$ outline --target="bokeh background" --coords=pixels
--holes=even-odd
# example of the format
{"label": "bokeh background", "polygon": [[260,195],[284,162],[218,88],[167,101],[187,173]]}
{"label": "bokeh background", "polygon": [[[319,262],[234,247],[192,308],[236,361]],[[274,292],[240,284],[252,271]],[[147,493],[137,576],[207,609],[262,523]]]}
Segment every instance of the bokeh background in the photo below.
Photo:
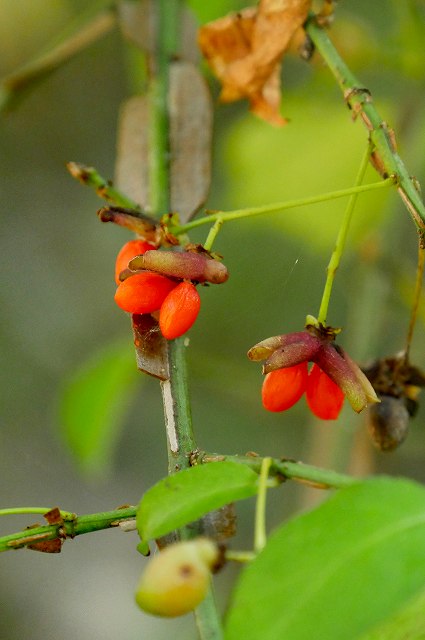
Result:
{"label": "bokeh background", "polygon": [[[0,120],[1,261],[2,265],[0,355],[1,359],[0,506],[55,506],[82,514],[112,509],[123,503],[136,504],[145,490],[165,474],[167,462],[159,384],[134,370],[130,321],[114,304],[113,264],[119,247],[130,237],[124,230],[101,224],[95,214],[101,203],[94,193],[73,181],[64,167],[69,159],[96,166],[105,177],[113,177],[118,109],[134,88],[134,55],[116,28],[27,92]],[[194,423],[199,446],[213,452],[272,454],[362,475],[379,472],[425,480],[424,411],[420,408],[407,441],[393,454],[378,453],[368,439],[364,416],[355,416],[345,407],[338,423],[320,423],[309,415],[303,400],[287,414],[265,414],[260,403],[261,370],[245,358],[248,347],[266,336],[302,329],[306,313],[317,314],[326,268],[346,202],[337,201],[226,225],[215,244],[232,273],[227,285],[202,291],[202,313],[190,334],[189,365]],[[279,131],[249,115],[246,105],[219,106],[217,85],[206,72],[216,102],[212,186],[207,206],[228,209],[306,196],[351,186],[367,141],[361,123],[353,123],[331,76],[318,58],[308,65],[294,56],[284,60],[282,111],[291,123]],[[6,640],[125,638],[196,638],[191,615],[175,621],[156,620],[137,611],[133,598],[134,587],[145,561],[136,551],[137,535],[111,530],[67,541],[60,556],[24,551],[4,553],[0,559],[0,637]],[[393,190],[360,196],[343,262],[336,280],[328,322],[345,328],[340,341],[360,363],[395,353],[404,347],[415,274],[417,241],[414,226]],[[401,154],[411,172],[423,182],[425,165],[425,63],[422,44],[425,34],[425,4],[422,0],[392,1],[343,0],[330,34],[349,64],[373,94],[377,108],[397,134]],[[0,74],[7,75],[33,58],[88,8],[84,0],[2,0],[0,7]],[[108,433],[92,465],[69,446],[69,420],[79,413],[101,421],[101,407],[106,405]],[[324,496],[290,482],[270,494],[269,528]],[[234,0],[191,0],[190,4],[199,22],[244,6]],[[239,531],[233,548],[249,548],[251,541],[253,502],[238,505]],[[424,367],[425,309],[422,304],[412,347],[412,362]],[[237,571],[229,566],[218,578],[218,599],[223,610]],[[33,522],[30,516],[1,518],[0,533],[4,536]],[[114,405],[106,401],[119,362],[121,391]],[[206,229],[192,235],[192,241],[204,241]],[[365,180],[378,179],[371,169]]]}

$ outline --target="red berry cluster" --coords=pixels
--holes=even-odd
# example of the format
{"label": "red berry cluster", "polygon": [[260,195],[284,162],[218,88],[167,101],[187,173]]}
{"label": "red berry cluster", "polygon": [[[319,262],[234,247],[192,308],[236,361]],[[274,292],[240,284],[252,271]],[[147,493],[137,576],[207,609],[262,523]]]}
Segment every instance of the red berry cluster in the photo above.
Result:
{"label": "red berry cluster", "polygon": [[265,377],[262,389],[262,396],[263,406],[268,410],[274,412],[284,411],[292,407],[305,393],[308,406],[315,416],[324,420],[333,420],[337,418],[342,408],[344,400],[344,393],[317,364],[314,364],[309,374],[306,361],[294,366],[276,370],[269,372]]}
{"label": "red berry cluster", "polygon": [[195,321],[199,312],[201,301],[194,282],[225,282],[229,276],[224,265],[205,254],[187,252],[161,251],[148,242],[141,240],[134,240],[126,243],[117,256],[115,271],[115,277],[118,287],[115,296],[116,304],[125,311],[135,314],[147,314],[159,311],[159,325],[162,335],[169,340],[177,338],[189,330]]}

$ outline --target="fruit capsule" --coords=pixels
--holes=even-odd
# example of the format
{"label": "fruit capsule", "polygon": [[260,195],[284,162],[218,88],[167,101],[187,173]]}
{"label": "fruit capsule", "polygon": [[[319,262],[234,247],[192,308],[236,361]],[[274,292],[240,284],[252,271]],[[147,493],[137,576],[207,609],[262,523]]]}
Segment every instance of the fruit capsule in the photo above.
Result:
{"label": "fruit capsule", "polygon": [[137,314],[150,313],[159,310],[166,297],[170,293],[177,283],[159,274],[148,271],[134,275],[119,284],[115,294],[115,301],[119,307],[128,312]]}
{"label": "fruit capsule", "polygon": [[128,268],[128,264],[135,256],[143,254],[150,250],[154,250],[155,248],[152,244],[143,240],[132,240],[124,244],[117,256],[115,266],[115,281],[118,286],[120,282],[119,276],[121,272]]}
{"label": "fruit capsule", "polygon": [[410,417],[403,398],[398,398],[386,395],[382,395],[380,404],[373,405],[369,408],[367,424],[369,433],[376,447],[382,451],[391,451],[397,448],[405,439],[408,433]]}
{"label": "fruit capsule", "polygon": [[167,547],[153,558],[142,575],[136,590],[136,602],[143,611],[159,616],[174,617],[182,615],[191,611],[204,599],[209,586],[211,570],[218,560],[219,556],[218,548],[214,542],[206,538],[199,538],[195,540],[178,542]]}
{"label": "fruit capsule", "polygon": [[143,256],[139,256],[130,261],[130,269],[148,269],[166,275],[178,278],[191,280],[199,282],[208,282],[217,284],[224,283],[228,278],[228,271],[224,264],[203,254],[188,252],[166,251],[154,251],[147,251]]}
{"label": "fruit capsule", "polygon": [[159,324],[162,335],[169,340],[174,339],[182,335],[189,330],[195,321],[200,309],[200,297],[194,285],[189,282],[182,282],[175,287],[166,297],[161,307],[159,317]]}

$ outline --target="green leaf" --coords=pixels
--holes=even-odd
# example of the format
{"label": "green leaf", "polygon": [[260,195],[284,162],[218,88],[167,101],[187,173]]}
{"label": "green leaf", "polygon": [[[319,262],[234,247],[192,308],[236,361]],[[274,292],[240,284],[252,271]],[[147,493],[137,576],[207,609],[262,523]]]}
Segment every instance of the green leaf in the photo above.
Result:
{"label": "green leaf", "polygon": [[247,640],[287,638],[293,640],[353,640],[384,620],[425,587],[425,488],[410,481],[381,478],[363,482],[342,490],[326,503],[308,514],[298,517],[276,531],[270,538],[263,552],[245,569],[235,590],[226,625],[225,640]]}
{"label": "green leaf", "polygon": [[425,636],[425,592],[423,591],[416,597],[387,621],[380,625],[372,631],[361,637],[361,640],[424,640]]}
{"label": "green leaf", "polygon": [[196,520],[207,513],[230,502],[247,498],[257,493],[258,483],[258,475],[243,464],[223,461],[192,467],[162,480],[148,490],[141,499],[137,513],[137,525],[140,537],[145,541],[162,536],[176,529]]}
{"label": "green leaf", "polygon": [[66,384],[61,400],[60,415],[66,441],[84,471],[96,474],[104,473],[110,462],[120,431],[125,413],[134,390],[134,383],[138,377],[133,348],[120,342],[108,345],[90,357],[72,376]]}

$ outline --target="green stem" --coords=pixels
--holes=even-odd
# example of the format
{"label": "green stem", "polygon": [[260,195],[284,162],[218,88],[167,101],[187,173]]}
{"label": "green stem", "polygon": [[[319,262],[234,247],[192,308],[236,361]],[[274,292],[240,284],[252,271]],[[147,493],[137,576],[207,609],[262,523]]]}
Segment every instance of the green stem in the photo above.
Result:
{"label": "green stem", "polygon": [[[339,266],[344,249],[349,228],[358,195],[356,192],[349,198],[342,223],[338,233],[336,243],[327,268],[327,276],[318,316],[318,322],[326,326],[326,321],[332,288],[336,272]],[[362,159],[361,164],[355,182],[355,186],[360,186],[367,168],[371,151],[369,144],[368,147]]]}
{"label": "green stem", "polygon": [[223,640],[223,631],[217,615],[217,608],[214,595],[212,581],[208,594],[201,603],[195,610],[195,618],[200,638],[204,640]]}
{"label": "green stem", "polygon": [[181,10],[181,0],[156,0],[156,6],[158,25],[156,35],[156,47],[155,54],[151,62],[151,77],[149,89],[150,111],[149,146],[149,170],[150,204],[153,214],[158,216],[170,211],[170,160],[168,95],[169,89],[169,66],[178,49],[179,25],[179,14]]}
{"label": "green stem", "polygon": [[[313,485],[317,488],[326,489],[347,487],[357,483],[360,480],[351,476],[297,462],[272,458],[268,474],[273,477],[277,477],[281,479],[290,479]],[[261,472],[263,458],[259,456],[246,456],[214,454],[199,451],[191,457],[193,464],[211,463],[221,461],[229,461],[246,465],[258,474]]]}
{"label": "green stem", "polygon": [[[170,62],[176,54],[179,36],[179,13],[181,9],[182,0],[157,0],[153,5],[157,12],[156,50],[151,63],[151,76],[149,92],[150,106],[149,175],[150,206],[153,214],[157,216],[170,211],[170,143],[169,102],[168,98]],[[190,454],[196,447],[193,431],[188,390],[184,337],[168,342],[169,379],[161,382],[167,435],[169,474],[190,466]],[[222,640],[222,629],[211,586],[202,604],[196,609],[195,618],[201,640]],[[187,528],[180,533],[183,539],[195,534]]]}
{"label": "green stem", "polygon": [[180,235],[200,226],[221,220],[221,223],[244,218],[278,212],[297,207],[310,205],[330,200],[349,196],[373,190],[387,187],[394,184],[394,178],[388,178],[383,181],[359,186],[355,186],[345,189],[325,193],[310,197],[290,200],[285,201],[262,206],[240,209],[226,212],[218,211],[208,214],[208,216],[194,220],[186,224],[168,228],[173,235]]}
{"label": "green stem", "polygon": [[271,457],[267,457],[262,460],[260,472],[258,493],[257,498],[255,518],[254,541],[254,549],[257,554],[265,547],[267,541],[266,530],[266,500],[268,484],[267,482],[272,461]]}
{"label": "green stem", "polygon": [[139,205],[120,191],[111,185],[109,181],[102,177],[94,167],[90,167],[76,162],[68,162],[66,166],[69,172],[75,179],[93,189],[99,197],[116,206],[131,209],[136,211],[140,211]]}
{"label": "green stem", "polygon": [[48,75],[81,51],[106,34],[117,24],[114,10],[105,9],[105,3],[101,0],[91,4],[88,10],[84,12],[52,43],[47,47],[45,51],[33,60],[0,80],[0,111],[8,108],[12,105],[14,100],[21,92],[30,87],[38,80]]}
{"label": "green stem", "polygon": [[225,554],[226,560],[235,562],[244,563],[250,562],[256,558],[256,554],[252,551],[239,551],[227,550]]}
{"label": "green stem", "polygon": [[161,382],[167,438],[169,470],[170,474],[190,466],[189,454],[196,449],[193,430],[188,387],[184,337],[168,342],[168,354],[170,375],[169,379]]}
{"label": "green stem", "polygon": [[[129,508],[80,516],[76,516],[67,512],[60,512],[74,517],[67,519],[64,516],[64,522],[59,524],[32,527],[16,533],[6,536],[0,538],[0,552],[17,549],[39,542],[43,542],[59,538],[63,539],[70,538],[83,534],[119,526],[124,521],[133,520],[136,516],[136,507],[127,507]],[[20,508],[13,510],[17,513],[28,513],[32,512],[32,508]],[[50,510],[46,509],[43,514]]]}
{"label": "green stem", "polygon": [[215,222],[213,226],[211,228],[204,244],[204,248],[209,251],[211,249],[214,242],[224,222],[222,218],[218,217]]}
{"label": "green stem", "polygon": [[[0,509],[0,516],[10,515],[33,514],[41,514],[43,515],[49,512],[51,508],[41,507],[18,507],[16,508],[8,508]],[[76,514],[70,512],[59,510],[60,517],[66,520],[72,520],[76,518]]]}
{"label": "green stem", "polygon": [[[83,534],[119,526],[125,527],[125,522],[134,520],[136,516],[136,506],[111,511],[79,516],[69,512],[60,511],[65,522],[60,524],[40,526],[28,529],[0,538],[0,552],[24,547],[38,541],[52,540],[59,537],[70,538]],[[310,484],[323,489],[348,487],[359,481],[354,477],[296,462],[282,460],[275,458],[268,458],[270,465],[267,475],[280,479],[291,479]],[[264,471],[263,462],[264,458],[257,456],[219,455],[203,452],[192,452],[191,459],[191,464],[213,463],[219,461],[226,460],[249,466],[255,472],[259,474]],[[1,510],[6,515],[18,514],[33,513],[47,513],[49,508],[20,507]],[[247,553],[233,552],[233,559],[244,561],[252,559],[252,551],[248,557]],[[184,454],[181,459],[186,462],[187,458]]]}
{"label": "green stem", "polygon": [[425,249],[421,237],[418,243],[418,260],[417,264],[415,284],[412,309],[409,324],[407,335],[405,353],[405,360],[408,362],[411,343],[416,322],[419,305],[422,293],[422,285],[425,261]]}
{"label": "green stem", "polygon": [[369,132],[369,139],[375,149],[371,159],[374,167],[383,177],[393,176],[396,180],[399,193],[407,208],[419,232],[423,234],[425,230],[425,207],[420,195],[403,162],[396,150],[393,132],[388,127],[375,108],[370,92],[360,83],[339,55],[323,28],[318,25],[313,14],[304,26],[306,31],[342,90],[347,106],[351,109],[355,118],[360,117]]}

